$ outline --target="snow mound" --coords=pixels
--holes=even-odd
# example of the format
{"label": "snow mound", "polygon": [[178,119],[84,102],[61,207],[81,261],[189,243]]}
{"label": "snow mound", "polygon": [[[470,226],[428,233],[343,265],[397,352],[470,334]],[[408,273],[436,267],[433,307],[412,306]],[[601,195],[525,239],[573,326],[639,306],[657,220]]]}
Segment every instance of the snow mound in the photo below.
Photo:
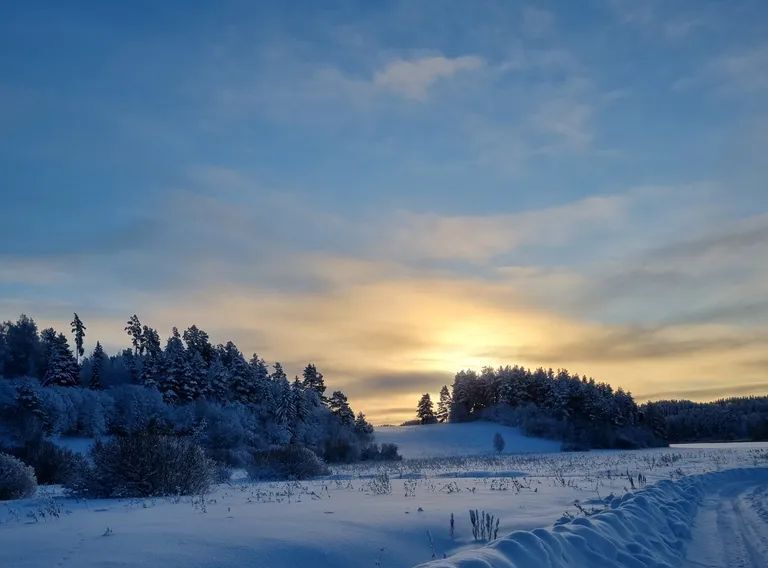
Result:
{"label": "snow mound", "polygon": [[561,521],[551,528],[514,532],[483,547],[464,551],[448,558],[418,565],[423,568],[571,568],[606,566],[619,568],[668,567],[680,566],[684,560],[686,546],[691,537],[691,528],[703,496],[722,484],[743,481],[768,482],[768,468],[747,468],[691,476],[678,481],[664,480],[647,489],[607,500],[608,510],[590,516]]}
{"label": "snow mound", "polygon": [[406,458],[425,458],[493,454],[494,450],[492,441],[495,433],[500,433],[505,441],[504,454],[527,453],[542,453],[559,452],[561,442],[524,436],[519,429],[485,421],[476,422],[406,426],[376,428],[376,438],[379,443],[396,443],[401,455]]}

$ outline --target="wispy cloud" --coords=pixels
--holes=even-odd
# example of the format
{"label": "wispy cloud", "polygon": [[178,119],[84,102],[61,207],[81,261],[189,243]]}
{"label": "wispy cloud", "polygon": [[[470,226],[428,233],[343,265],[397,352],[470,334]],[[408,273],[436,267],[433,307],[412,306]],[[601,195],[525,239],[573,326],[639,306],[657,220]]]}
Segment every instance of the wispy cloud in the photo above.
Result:
{"label": "wispy cloud", "polygon": [[403,213],[393,225],[391,238],[386,244],[394,251],[404,251],[406,255],[418,258],[485,260],[514,250],[524,245],[555,246],[564,244],[586,233],[598,231],[607,227],[618,227],[628,204],[626,196],[608,196],[604,197],[591,197],[572,203],[550,208],[512,214],[467,216],[451,216],[432,214]]}
{"label": "wispy cloud", "polygon": [[420,101],[426,101],[430,87],[442,79],[446,79],[464,71],[469,71],[481,68],[484,64],[483,59],[473,56],[463,56],[452,58],[438,55],[436,56],[425,56],[412,59],[398,59],[390,62],[383,68],[375,72],[373,79],[373,85],[409,99]]}

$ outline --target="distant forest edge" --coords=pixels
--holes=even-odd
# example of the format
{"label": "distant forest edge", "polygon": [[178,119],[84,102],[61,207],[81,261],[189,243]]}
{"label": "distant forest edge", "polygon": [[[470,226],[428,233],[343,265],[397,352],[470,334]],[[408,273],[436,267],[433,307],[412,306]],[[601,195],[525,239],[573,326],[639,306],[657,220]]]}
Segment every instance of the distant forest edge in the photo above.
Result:
{"label": "distant forest edge", "polygon": [[417,419],[405,424],[426,424],[440,422],[461,422],[484,419],[519,427],[528,435],[562,440],[564,449],[579,450],[593,448],[636,448],[697,441],[768,441],[768,396],[721,399],[713,402],[697,403],[685,400],[657,401],[637,405],[630,393],[587,377],[574,375],[563,369],[556,370],[539,368],[533,371],[519,366],[504,366],[497,368],[485,367],[479,374],[470,370],[457,372],[451,389],[446,385],[441,388],[436,407],[429,394],[422,395],[417,406]]}

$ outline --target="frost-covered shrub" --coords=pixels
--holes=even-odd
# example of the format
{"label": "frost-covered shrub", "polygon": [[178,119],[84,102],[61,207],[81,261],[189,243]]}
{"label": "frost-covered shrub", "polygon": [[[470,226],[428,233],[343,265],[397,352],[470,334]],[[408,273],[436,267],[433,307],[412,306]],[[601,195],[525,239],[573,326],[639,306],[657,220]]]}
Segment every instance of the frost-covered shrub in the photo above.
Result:
{"label": "frost-covered shrub", "polygon": [[19,499],[33,496],[37,488],[37,483],[33,469],[11,455],[0,453],[0,501],[4,500]]}
{"label": "frost-covered shrub", "polygon": [[9,452],[23,461],[34,469],[38,483],[42,485],[55,484],[66,484],[73,480],[85,464],[85,459],[80,455],[66,448],[62,448],[47,440],[38,439],[26,443],[23,447],[11,449]]}
{"label": "frost-covered shrub", "polygon": [[111,393],[114,399],[114,410],[112,414],[110,427],[112,431],[121,434],[128,434],[145,430],[152,424],[159,424],[166,425],[170,423],[169,416],[170,409],[164,402],[161,394],[157,390],[135,385],[125,385],[112,390]]}
{"label": "frost-covered shrub", "polygon": [[286,446],[253,452],[251,462],[247,467],[249,475],[252,479],[292,479],[301,480],[328,474],[328,469],[324,462],[313,452],[307,448],[299,445],[292,444]]}
{"label": "frost-covered shrub", "polygon": [[86,467],[78,478],[69,485],[76,494],[98,497],[141,497],[203,493],[209,488],[214,476],[213,463],[206,456],[203,449],[190,437],[167,435],[149,431],[118,436],[106,442],[97,441],[91,452],[92,466]]}

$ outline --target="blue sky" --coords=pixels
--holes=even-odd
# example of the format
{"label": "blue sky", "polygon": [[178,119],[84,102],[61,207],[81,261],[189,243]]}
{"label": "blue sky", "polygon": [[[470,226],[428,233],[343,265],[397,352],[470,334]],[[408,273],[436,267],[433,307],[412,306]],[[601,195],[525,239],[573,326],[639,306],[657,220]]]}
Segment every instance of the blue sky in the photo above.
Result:
{"label": "blue sky", "polygon": [[[122,322],[135,312],[162,331],[196,322],[219,341],[233,338],[243,348],[297,367],[315,359],[375,417],[398,419],[414,395],[443,384],[458,367],[504,362],[572,367],[645,395],[711,396],[764,389],[768,330],[768,192],[764,149],[768,140],[768,7],[764,2],[591,0],[583,2],[439,2],[145,3],[5,2],[0,27],[0,312],[6,320],[23,311],[63,330],[76,309],[113,350],[123,344]],[[381,411],[382,392],[391,404]]]}

